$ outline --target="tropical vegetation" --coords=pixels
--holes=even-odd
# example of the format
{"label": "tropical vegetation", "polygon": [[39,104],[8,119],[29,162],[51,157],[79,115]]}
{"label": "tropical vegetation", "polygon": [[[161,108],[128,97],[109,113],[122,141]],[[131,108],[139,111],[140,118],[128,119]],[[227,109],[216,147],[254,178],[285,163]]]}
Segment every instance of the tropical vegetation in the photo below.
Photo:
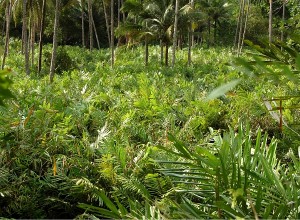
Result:
{"label": "tropical vegetation", "polygon": [[299,117],[299,85],[300,59],[299,16],[300,6],[298,1],[200,0],[37,0],[0,0],[0,24],[2,28],[0,39],[1,64],[0,83],[0,217],[6,218],[143,219],[200,219],[204,218],[287,219],[299,219],[300,176]]}

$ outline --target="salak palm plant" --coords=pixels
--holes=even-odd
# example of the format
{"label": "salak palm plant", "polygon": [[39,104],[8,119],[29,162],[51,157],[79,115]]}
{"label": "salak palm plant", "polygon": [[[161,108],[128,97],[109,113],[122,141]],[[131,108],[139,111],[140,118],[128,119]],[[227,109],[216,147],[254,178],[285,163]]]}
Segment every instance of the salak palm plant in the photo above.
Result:
{"label": "salak palm plant", "polygon": [[277,144],[275,139],[269,139],[267,135],[262,135],[260,128],[256,132],[254,137],[248,126],[244,127],[241,125],[237,133],[232,130],[221,137],[212,130],[213,141],[205,146],[196,146],[192,149],[187,147],[170,134],[169,139],[174,144],[174,149],[163,147],[159,147],[170,154],[173,155],[178,159],[171,161],[159,161],[159,163],[164,164],[161,172],[173,179],[174,191],[180,195],[180,199],[172,203],[176,209],[175,216],[178,218],[202,218],[206,217],[217,218],[253,218],[257,219],[262,218],[299,218],[298,210],[300,190],[298,186],[299,180],[294,175],[297,169],[299,170],[299,159],[290,152],[288,156],[294,161],[286,165],[281,163],[276,157]]}
{"label": "salak palm plant", "polygon": [[[157,218],[161,219],[176,218],[200,219],[205,218],[247,218],[251,219],[268,218],[299,218],[298,208],[300,204],[298,198],[300,194],[298,175],[300,160],[291,151],[286,155],[291,161],[287,164],[283,164],[276,158],[277,141],[263,134],[259,128],[255,133],[250,131],[250,125],[244,126],[240,125],[238,133],[232,130],[222,136],[217,132],[211,129],[211,142],[200,146],[188,147],[169,133],[168,139],[172,146],[149,147],[143,159],[151,155],[156,158],[163,155],[158,153],[159,148],[168,153],[167,160],[156,160],[162,166],[159,170],[166,178],[160,178],[161,183],[172,180],[172,187],[157,198],[150,196],[154,192],[147,189],[146,184],[140,186],[140,181],[134,181],[132,176],[128,179],[121,178],[123,186],[110,195],[100,188],[95,192],[103,202],[102,207],[80,203],[79,207],[98,217],[115,218]],[[123,195],[116,192],[125,187],[136,192],[142,196],[137,200],[133,193],[126,194],[126,200]],[[157,183],[159,174],[152,174],[151,180]],[[168,185],[156,185],[156,191],[162,186],[166,187]]]}

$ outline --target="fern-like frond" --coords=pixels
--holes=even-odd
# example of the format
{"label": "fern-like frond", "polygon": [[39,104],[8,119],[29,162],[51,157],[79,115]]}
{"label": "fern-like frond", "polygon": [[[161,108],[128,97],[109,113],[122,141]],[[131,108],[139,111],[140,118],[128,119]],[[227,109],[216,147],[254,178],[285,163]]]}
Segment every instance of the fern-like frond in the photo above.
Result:
{"label": "fern-like frond", "polygon": [[120,176],[119,175],[118,179],[121,184],[122,182],[122,186],[121,186],[128,196],[130,195],[133,197],[135,196],[145,198],[143,199],[149,200],[151,199],[151,195],[149,191],[145,186],[141,180],[133,176],[129,177],[131,178],[127,178]]}

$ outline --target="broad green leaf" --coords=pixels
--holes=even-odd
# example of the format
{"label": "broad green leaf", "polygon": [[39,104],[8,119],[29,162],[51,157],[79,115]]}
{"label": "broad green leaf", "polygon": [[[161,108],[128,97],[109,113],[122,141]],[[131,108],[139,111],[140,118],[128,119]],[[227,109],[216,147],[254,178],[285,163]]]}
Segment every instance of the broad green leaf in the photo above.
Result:
{"label": "broad green leaf", "polygon": [[128,212],[126,208],[124,207],[116,196],[114,196],[116,203],[119,209],[122,216],[126,216],[124,215],[128,214]]}
{"label": "broad green leaf", "polygon": [[285,216],[287,212],[287,204],[281,204],[275,211],[272,217],[274,219],[282,219],[282,216]]}
{"label": "broad green leaf", "polygon": [[8,75],[10,71],[8,70],[0,70],[0,105],[4,106],[4,102],[2,102],[6,99],[13,98],[15,98],[9,89],[10,85],[11,87],[12,81],[6,76]]}
{"label": "broad green leaf", "polygon": [[183,204],[181,205],[183,209],[184,208],[187,212],[188,210],[189,215],[191,215],[195,218],[200,219],[204,218],[206,215],[206,213],[203,213],[203,212],[198,209],[200,208],[195,207],[192,201],[191,201],[185,197],[181,198],[183,199]]}
{"label": "broad green leaf", "polygon": [[[199,146],[196,150],[196,152],[200,155],[197,155],[198,160],[199,159],[203,159],[200,161],[203,161],[210,166],[214,168],[220,165],[220,160],[215,156],[208,150],[204,148],[200,147]],[[208,159],[206,160],[204,160],[203,156],[204,156]]]}
{"label": "broad green leaf", "polygon": [[229,214],[233,216],[231,217],[238,217],[243,218],[244,216],[240,213],[239,213],[232,208],[228,205],[226,204],[222,201],[216,201],[216,206],[222,210],[222,211],[226,211]]}
{"label": "broad green leaf", "polygon": [[[183,154],[175,152],[166,148],[167,147],[159,146],[155,146],[158,148],[162,150],[171,154],[176,155],[180,157],[185,157],[183,158],[187,157]],[[170,161],[166,161],[163,163],[167,163]],[[158,161],[156,162],[160,162],[162,161]]]}
{"label": "broad green leaf", "polygon": [[285,199],[286,196],[285,190],[281,182],[278,178],[276,174],[275,175],[271,166],[267,161],[263,155],[260,155],[260,160],[262,164],[263,168],[267,178],[270,183],[274,184],[277,189]]}
{"label": "broad green leaf", "polygon": [[184,144],[177,140],[172,134],[168,133],[168,138],[172,143],[173,141],[173,143],[177,150],[183,154],[186,158],[191,158],[190,152],[189,151],[184,145]]}
{"label": "broad green leaf", "polygon": [[113,212],[106,209],[102,208],[87,204],[80,203],[78,206],[78,207],[90,212],[91,212],[96,215],[99,216],[106,217],[104,218],[120,219],[121,217],[121,216]]}
{"label": "broad green leaf", "polygon": [[262,184],[259,183],[258,186],[257,192],[254,198],[256,198],[255,205],[255,209],[257,212],[261,212],[260,211],[262,204],[263,197],[262,188],[263,190]]}
{"label": "broad green leaf", "polygon": [[117,208],[111,200],[107,197],[103,191],[99,191],[101,192],[98,192],[99,196],[100,196],[104,203],[115,215],[119,215],[119,212]]}
{"label": "broad green leaf", "polygon": [[262,219],[270,219],[271,216],[270,216],[272,212],[274,205],[275,204],[271,203],[266,205],[268,206],[265,208],[265,212]]}
{"label": "broad green leaf", "polygon": [[241,79],[237,79],[232,81],[231,81],[226,84],[222,85],[214,90],[207,96],[206,100],[208,101],[219,97],[223,95],[227,92],[234,88],[236,86],[241,82]]}

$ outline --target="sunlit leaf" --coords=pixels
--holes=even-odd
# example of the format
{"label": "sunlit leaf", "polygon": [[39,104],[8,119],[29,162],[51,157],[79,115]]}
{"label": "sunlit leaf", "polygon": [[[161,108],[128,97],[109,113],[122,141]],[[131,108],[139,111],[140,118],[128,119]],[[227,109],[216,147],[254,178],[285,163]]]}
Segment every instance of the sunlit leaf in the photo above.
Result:
{"label": "sunlit leaf", "polygon": [[241,82],[241,79],[238,79],[231,81],[223,85],[222,85],[214,90],[208,95],[206,99],[207,101],[210,100],[217,98],[223,95],[227,92],[234,88],[236,86]]}

